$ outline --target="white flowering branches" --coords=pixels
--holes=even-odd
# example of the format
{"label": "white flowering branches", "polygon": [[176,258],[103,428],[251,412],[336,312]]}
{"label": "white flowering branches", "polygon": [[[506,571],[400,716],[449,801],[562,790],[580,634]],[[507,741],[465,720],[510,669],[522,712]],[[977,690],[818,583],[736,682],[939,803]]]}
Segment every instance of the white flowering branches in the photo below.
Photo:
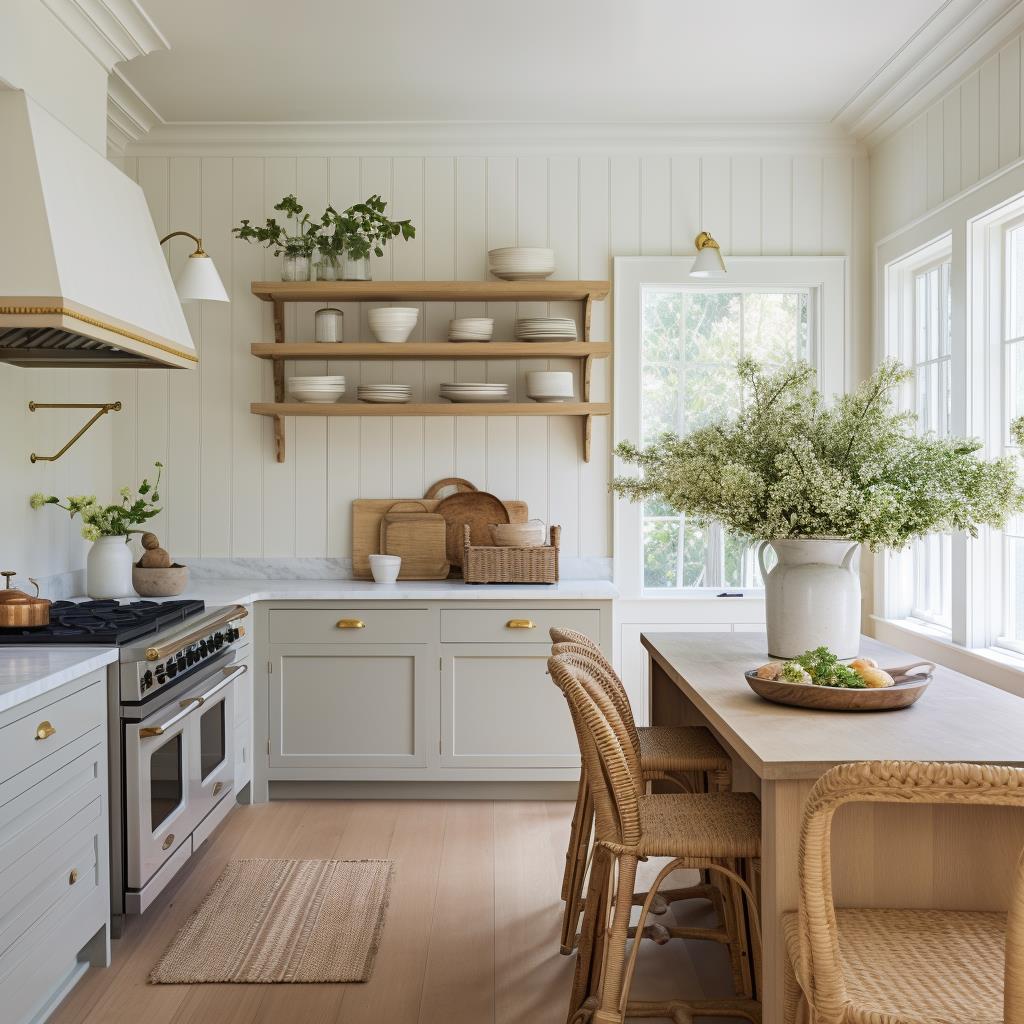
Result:
{"label": "white flowering branches", "polygon": [[[911,375],[896,361],[887,361],[853,393],[839,398],[827,408],[814,382],[814,370],[803,362],[770,374],[752,360],[742,360],[737,368],[747,403],[740,414],[680,437],[670,433],[643,450],[625,441],[615,449],[620,458],[643,469],[641,478],[615,478],[610,489],[636,502],[656,496],[705,527],[714,520],[751,539],[842,537],[877,547],[901,548],[914,538],[931,533],[965,531],[975,536],[979,525],[1002,527],[1010,515],[1024,511],[1024,499],[1013,458],[987,460],[977,457],[979,441],[917,433],[914,414],[894,411],[893,394]],[[1024,440],[1024,419],[1012,427],[1018,441]]]}
{"label": "white flowering branches", "polygon": [[83,522],[81,533],[86,540],[95,541],[101,537],[124,536],[126,540],[130,534],[144,532],[133,527],[142,525],[161,511],[155,503],[160,500],[159,489],[163,466],[161,462],[155,462],[156,480],[152,484],[145,478],[138,487],[136,495],[127,487],[120,489],[121,503],[104,506],[99,504],[95,495],[85,496],[69,496],[63,505],[56,496],[47,496],[41,493],[34,493],[30,499],[31,508],[37,509],[47,505],[54,505],[68,512],[71,518],[80,515]]}

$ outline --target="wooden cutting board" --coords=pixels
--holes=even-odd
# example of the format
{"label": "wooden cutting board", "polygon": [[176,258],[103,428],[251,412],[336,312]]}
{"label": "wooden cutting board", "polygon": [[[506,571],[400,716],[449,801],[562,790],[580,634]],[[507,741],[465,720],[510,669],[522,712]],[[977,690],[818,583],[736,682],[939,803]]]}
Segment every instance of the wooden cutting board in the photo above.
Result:
{"label": "wooden cutting board", "polygon": [[378,545],[381,553],[400,556],[402,560],[398,579],[407,580],[435,580],[447,578],[451,566],[446,556],[446,521],[442,516],[425,510],[421,502],[396,502],[381,518]]}
{"label": "wooden cutting board", "polygon": [[[385,498],[381,499],[355,499],[352,503],[352,563],[353,577],[357,579],[371,579],[368,554],[379,553],[380,527],[382,517],[397,503],[407,501],[415,502],[428,512],[435,512],[442,500],[436,499],[411,499]],[[504,502],[511,523],[526,523],[530,517],[526,501],[509,500]]]}
{"label": "wooden cutting board", "polygon": [[463,563],[466,526],[470,529],[471,545],[490,545],[492,541],[489,525],[509,523],[510,517],[506,505],[494,495],[485,492],[473,491],[453,494],[441,501],[436,512],[443,517],[447,525],[446,542],[447,556],[452,565],[461,567]]}

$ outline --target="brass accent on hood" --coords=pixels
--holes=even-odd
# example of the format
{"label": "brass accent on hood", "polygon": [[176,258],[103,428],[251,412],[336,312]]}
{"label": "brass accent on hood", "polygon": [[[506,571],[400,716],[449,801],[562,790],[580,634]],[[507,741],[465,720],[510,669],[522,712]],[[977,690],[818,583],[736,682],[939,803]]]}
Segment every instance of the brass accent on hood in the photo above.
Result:
{"label": "brass accent on hood", "polygon": [[68,317],[99,328],[198,364],[198,356],[185,350],[156,341],[139,334],[86,315],[72,309],[61,306],[46,307],[12,306],[0,306],[0,315],[34,316],[45,315],[56,315]]}

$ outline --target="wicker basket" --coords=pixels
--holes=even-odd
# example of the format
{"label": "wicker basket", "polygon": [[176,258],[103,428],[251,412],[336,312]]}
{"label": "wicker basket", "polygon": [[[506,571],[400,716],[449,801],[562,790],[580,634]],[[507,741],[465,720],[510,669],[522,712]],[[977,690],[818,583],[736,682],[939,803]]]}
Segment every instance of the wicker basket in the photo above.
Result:
{"label": "wicker basket", "polygon": [[466,583],[478,584],[489,583],[524,583],[553,584],[559,581],[559,556],[560,526],[555,525],[550,528],[550,544],[546,546],[517,547],[509,546],[472,546],[470,542],[470,529],[468,524],[465,528],[463,568],[463,576]]}

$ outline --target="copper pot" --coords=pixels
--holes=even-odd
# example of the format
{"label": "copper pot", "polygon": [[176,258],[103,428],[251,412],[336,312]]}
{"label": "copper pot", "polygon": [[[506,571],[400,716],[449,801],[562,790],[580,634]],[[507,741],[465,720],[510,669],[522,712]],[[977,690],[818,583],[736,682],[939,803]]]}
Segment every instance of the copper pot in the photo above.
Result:
{"label": "copper pot", "polygon": [[0,591],[0,628],[28,628],[48,626],[51,601],[38,597],[39,589],[38,583],[33,579],[28,580],[36,587],[36,596],[32,596],[11,586],[11,578],[16,575],[14,571],[2,571],[0,575],[6,577],[6,588]]}

